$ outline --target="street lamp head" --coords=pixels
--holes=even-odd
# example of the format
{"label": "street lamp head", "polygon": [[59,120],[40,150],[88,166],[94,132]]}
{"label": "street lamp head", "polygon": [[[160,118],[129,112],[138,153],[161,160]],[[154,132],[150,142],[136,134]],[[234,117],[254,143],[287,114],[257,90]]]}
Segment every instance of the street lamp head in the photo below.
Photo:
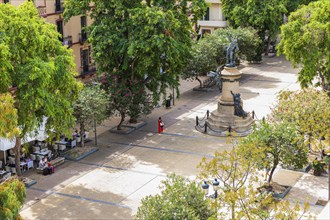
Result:
{"label": "street lamp head", "polygon": [[205,180],[202,184],[202,188],[204,192],[205,196],[206,195],[208,194],[209,184],[208,185],[206,181]]}
{"label": "street lamp head", "polygon": [[214,191],[216,191],[220,188],[219,187],[220,182],[215,178],[212,184],[213,186]]}

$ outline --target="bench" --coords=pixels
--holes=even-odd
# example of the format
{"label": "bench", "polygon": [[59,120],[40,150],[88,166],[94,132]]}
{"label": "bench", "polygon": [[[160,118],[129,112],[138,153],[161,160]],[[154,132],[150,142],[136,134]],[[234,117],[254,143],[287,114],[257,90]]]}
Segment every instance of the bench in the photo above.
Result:
{"label": "bench", "polygon": [[[65,162],[65,158],[63,157],[58,157],[50,161],[50,165],[51,164],[55,167],[56,167],[64,163]],[[38,167],[36,170],[37,170],[37,173],[41,174],[43,173],[43,169],[42,169]]]}

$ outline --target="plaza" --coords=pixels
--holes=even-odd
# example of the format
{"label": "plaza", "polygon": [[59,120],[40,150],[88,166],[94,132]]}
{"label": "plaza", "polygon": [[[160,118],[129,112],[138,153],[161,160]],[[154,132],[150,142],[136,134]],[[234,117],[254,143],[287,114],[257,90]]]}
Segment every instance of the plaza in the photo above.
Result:
{"label": "plaza", "polygon": [[[205,135],[195,130],[195,116],[203,117],[208,109],[212,111],[217,108],[217,101],[219,97],[219,91],[203,92],[192,91],[193,87],[197,86],[197,82],[181,81],[181,97],[175,100],[175,104],[171,109],[157,108],[149,115],[143,118],[147,125],[127,135],[114,134],[108,131],[118,123],[119,118],[111,118],[98,127],[98,141],[99,151],[77,162],[67,161],[56,169],[55,175],[44,176],[31,172],[26,175],[38,181],[36,184],[27,189],[27,197],[26,202],[20,213],[23,219],[133,219],[142,198],[148,195],[153,195],[161,191],[158,187],[167,174],[174,173],[195,179],[199,172],[197,166],[203,157],[211,158],[215,151],[223,151],[229,148],[226,137],[217,137]],[[243,74],[240,83],[240,91],[244,104],[244,110],[250,112],[255,111],[257,119],[261,119],[269,113],[279,91],[284,90],[296,90],[300,88],[297,79],[298,70],[292,68],[290,64],[282,57],[264,57],[262,64],[243,64],[239,68]],[[291,201],[306,202],[311,202],[311,212],[318,214],[324,208],[314,204],[317,199],[326,200],[327,190],[326,178],[314,176],[300,172],[278,169],[274,176],[274,180],[294,187],[286,198]],[[161,116],[165,124],[165,132],[157,134],[157,119]],[[317,181],[313,189],[306,187],[305,181]],[[87,145],[93,145],[92,141]]]}

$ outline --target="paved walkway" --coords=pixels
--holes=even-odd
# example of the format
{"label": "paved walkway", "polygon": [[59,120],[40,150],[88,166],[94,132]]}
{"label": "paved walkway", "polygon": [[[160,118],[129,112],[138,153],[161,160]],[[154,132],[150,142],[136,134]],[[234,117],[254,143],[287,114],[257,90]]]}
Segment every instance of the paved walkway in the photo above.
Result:
{"label": "paved walkway", "polygon": [[[172,172],[189,177],[195,178],[199,171],[196,167],[204,156],[211,157],[215,151],[222,151],[229,148],[224,138],[208,136],[198,132],[194,129],[196,115],[204,116],[207,110],[216,110],[219,95],[218,91],[206,92],[193,92],[192,88],[199,84],[195,82],[189,82],[183,81],[180,89],[182,94],[171,109],[157,108],[149,115],[143,118],[148,123],[144,127],[128,135],[111,134],[108,130],[115,126],[119,119],[113,118],[104,122],[102,126],[98,126],[98,135],[99,151],[78,162],[67,161],[57,169],[56,173],[50,176],[37,175],[31,171],[28,175],[32,178],[37,180],[37,184],[27,189],[27,201],[21,212],[23,219],[132,219],[139,205],[141,199],[147,195],[159,193],[159,185],[166,175]],[[242,66],[240,70],[244,73],[241,82],[241,95],[244,101],[244,109],[248,111],[255,110],[256,116],[260,118],[267,115],[279,91],[285,89],[298,89],[300,85],[296,84],[297,70],[292,69],[289,63],[281,58],[266,58],[261,65],[250,65]],[[303,179],[301,174],[294,171],[292,175],[283,175],[293,186]],[[165,123],[165,133],[157,134],[157,120],[160,115]],[[275,173],[274,178],[282,179],[280,170]]]}

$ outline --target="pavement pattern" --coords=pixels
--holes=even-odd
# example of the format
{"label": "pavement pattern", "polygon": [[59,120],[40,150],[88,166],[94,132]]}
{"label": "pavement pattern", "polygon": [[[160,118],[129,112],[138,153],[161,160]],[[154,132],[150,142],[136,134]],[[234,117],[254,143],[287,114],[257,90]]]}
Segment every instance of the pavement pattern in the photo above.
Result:
{"label": "pavement pattern", "polygon": [[[78,162],[67,161],[56,169],[55,174],[48,176],[38,175],[32,170],[24,174],[33,179],[38,180],[36,184],[27,189],[27,200],[20,214],[25,219],[133,219],[142,198],[148,195],[155,195],[160,191],[159,186],[169,173],[174,173],[195,179],[199,172],[197,166],[203,157],[211,158],[214,152],[229,149],[227,138],[204,135],[194,129],[196,116],[203,117],[207,110],[214,111],[217,107],[217,101],[219,97],[219,91],[201,92],[192,91],[193,87],[198,86],[197,82],[182,81],[180,88],[181,94],[180,98],[175,100],[175,104],[171,109],[157,108],[149,115],[143,118],[147,125],[127,135],[114,134],[108,131],[118,123],[119,118],[111,118],[97,128],[98,136],[99,151]],[[249,111],[254,110],[259,119],[269,114],[279,91],[288,89],[293,90],[299,89],[297,78],[298,70],[292,68],[290,64],[282,57],[265,58],[261,64],[243,64],[239,68],[243,73],[240,83],[241,96],[244,101],[244,110]],[[312,186],[305,186],[303,179],[308,178],[317,183],[318,179],[311,175],[306,177],[308,174],[278,169],[274,175],[274,180],[294,187],[288,196],[289,200],[310,202],[314,213],[319,213],[323,207],[314,206],[315,200],[326,195],[327,191],[326,184],[320,186],[321,195],[315,197]],[[161,134],[157,134],[157,119],[161,116],[165,124],[165,131]],[[94,145],[91,141],[88,145]],[[322,190],[326,191],[323,195]]]}

